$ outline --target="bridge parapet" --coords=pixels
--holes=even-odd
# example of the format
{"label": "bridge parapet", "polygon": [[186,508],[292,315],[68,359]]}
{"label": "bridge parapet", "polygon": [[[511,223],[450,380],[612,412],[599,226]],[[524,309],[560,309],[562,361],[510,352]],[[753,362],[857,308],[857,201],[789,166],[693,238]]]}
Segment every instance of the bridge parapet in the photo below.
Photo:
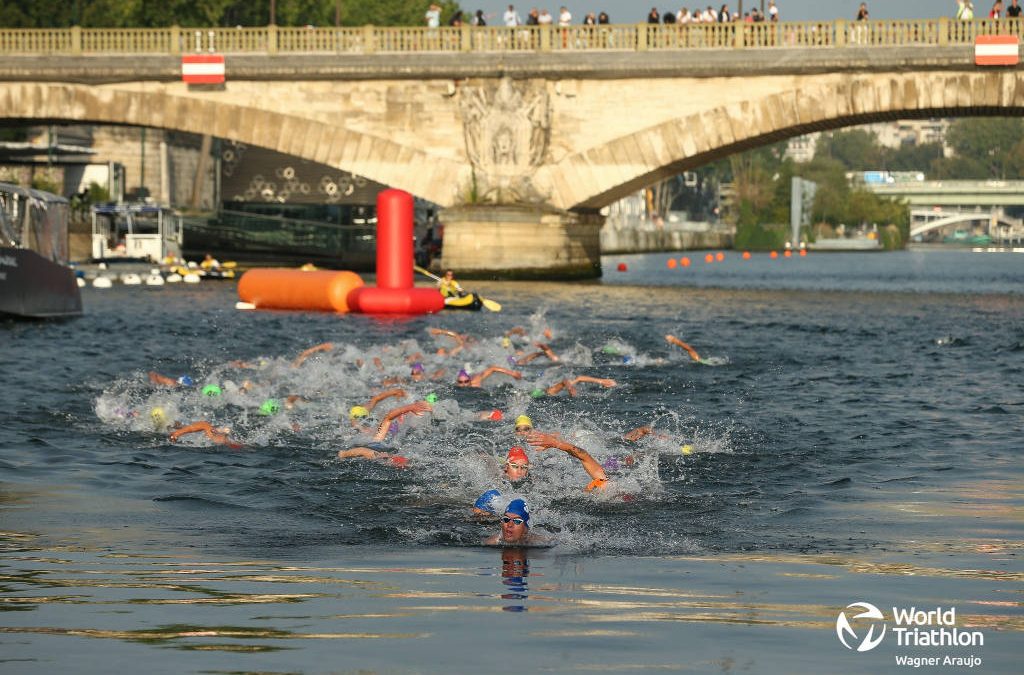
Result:
{"label": "bridge parapet", "polygon": [[959,21],[941,18],[852,22],[848,21],[662,25],[624,24],[594,26],[450,27],[211,27],[20,29],[0,29],[0,54],[175,54],[199,51],[227,53],[297,54],[306,53],[400,53],[640,51],[699,49],[874,47],[972,45],[979,35],[1023,35],[1024,20],[991,20]]}

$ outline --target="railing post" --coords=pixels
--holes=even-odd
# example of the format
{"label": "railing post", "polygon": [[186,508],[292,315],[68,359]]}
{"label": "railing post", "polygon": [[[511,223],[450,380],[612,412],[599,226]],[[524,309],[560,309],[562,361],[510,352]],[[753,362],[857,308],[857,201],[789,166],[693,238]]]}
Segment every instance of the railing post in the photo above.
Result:
{"label": "railing post", "polygon": [[844,19],[835,20],[834,28],[835,32],[835,45],[839,47],[847,45],[847,21]]}
{"label": "railing post", "polygon": [[71,27],[70,31],[71,45],[71,53],[76,54],[81,54],[82,50],[82,28],[76,25]]}
{"label": "railing post", "polygon": [[645,24],[637,24],[636,27],[637,32],[636,49],[639,51],[646,51],[648,48],[648,24],[644,23]]}
{"label": "railing post", "polygon": [[742,48],[745,46],[744,33],[744,29],[745,23],[741,21],[731,23],[734,33],[734,48]]}
{"label": "railing post", "polygon": [[938,27],[938,32],[937,41],[939,45],[946,45],[949,43],[950,31],[950,19],[944,16],[939,18]]}
{"label": "railing post", "polygon": [[364,53],[371,53],[376,51],[376,48],[374,36],[374,25],[365,25],[363,28],[363,45]]}
{"label": "railing post", "polygon": [[179,25],[172,25],[169,29],[169,53],[173,55],[177,55],[181,53],[181,30]]}
{"label": "railing post", "polygon": [[551,51],[552,42],[551,37],[552,32],[551,28],[551,24],[540,25],[540,51],[545,52]]}
{"label": "railing post", "polygon": [[460,33],[461,45],[461,51],[472,51],[472,37],[471,33],[472,27],[469,23],[463,23]]}
{"label": "railing post", "polygon": [[267,50],[268,54],[276,54],[278,50],[278,29],[275,23],[267,26]]}

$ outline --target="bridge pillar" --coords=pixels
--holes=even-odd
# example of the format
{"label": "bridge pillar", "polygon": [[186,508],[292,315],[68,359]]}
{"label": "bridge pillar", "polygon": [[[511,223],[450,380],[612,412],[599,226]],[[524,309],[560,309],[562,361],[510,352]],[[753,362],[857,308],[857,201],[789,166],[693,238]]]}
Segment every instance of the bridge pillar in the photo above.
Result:
{"label": "bridge pillar", "polygon": [[582,213],[546,210],[522,206],[488,206],[473,205],[447,208],[439,216],[444,226],[442,267],[456,270],[459,277],[511,279],[578,279],[595,278],[601,276],[600,253],[600,232],[604,217],[596,213]]}

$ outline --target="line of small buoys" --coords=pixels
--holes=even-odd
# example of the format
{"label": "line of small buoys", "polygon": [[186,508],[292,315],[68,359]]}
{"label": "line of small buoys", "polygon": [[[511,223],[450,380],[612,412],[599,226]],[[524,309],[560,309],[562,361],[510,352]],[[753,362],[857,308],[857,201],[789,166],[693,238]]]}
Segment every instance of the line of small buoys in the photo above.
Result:
{"label": "line of small buoys", "polygon": [[[688,268],[692,265],[691,257],[683,256],[678,259],[674,258],[670,258],[666,260],[666,267],[669,269],[678,269]],[[709,252],[704,255],[704,263],[709,264],[717,262],[724,262],[726,258],[726,254],[720,251],[718,252]],[[780,254],[785,258],[791,258],[795,254],[805,258],[808,254],[807,249],[802,246],[796,251],[788,247]],[[745,261],[750,261],[753,257],[750,251],[744,251],[740,254],[740,258]],[[618,272],[628,272],[628,265],[624,262],[619,262],[616,268]],[[780,255],[779,251],[772,250],[768,252],[768,256],[773,260],[779,259]]]}

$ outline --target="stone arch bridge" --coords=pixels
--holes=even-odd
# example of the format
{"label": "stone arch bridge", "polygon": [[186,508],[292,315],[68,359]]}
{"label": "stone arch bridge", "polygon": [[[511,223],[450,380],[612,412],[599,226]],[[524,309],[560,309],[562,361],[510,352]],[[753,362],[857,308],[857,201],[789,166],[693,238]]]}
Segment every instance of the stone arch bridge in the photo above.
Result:
{"label": "stone arch bridge", "polygon": [[227,82],[221,87],[182,84],[178,55],[6,56],[0,63],[0,119],[8,121],[72,121],[143,126],[214,135],[319,162],[407,191],[443,206],[446,226],[444,264],[476,275],[584,277],[599,275],[599,209],[643,186],[736,152],[813,131],[893,119],[980,115],[1020,115],[1024,109],[1024,71],[1019,67],[984,69],[974,65],[970,46],[921,45],[871,48],[852,46],[811,49],[683,50],[651,52],[392,54],[363,55],[263,54],[226,55]]}

